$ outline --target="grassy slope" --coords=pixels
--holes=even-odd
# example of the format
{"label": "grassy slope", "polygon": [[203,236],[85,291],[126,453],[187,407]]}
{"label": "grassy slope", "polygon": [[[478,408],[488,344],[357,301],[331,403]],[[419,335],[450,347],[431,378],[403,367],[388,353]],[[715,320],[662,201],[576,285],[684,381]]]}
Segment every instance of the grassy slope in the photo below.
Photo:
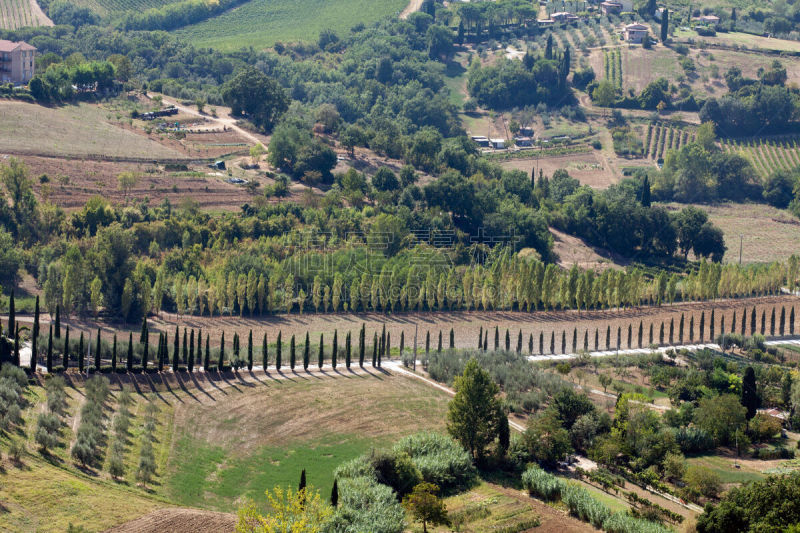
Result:
{"label": "grassy slope", "polygon": [[129,10],[136,10],[138,11],[161,6],[172,3],[179,0],[72,0],[75,4],[86,7],[103,16],[109,15],[114,16]]}
{"label": "grassy slope", "polygon": [[200,46],[209,46],[223,50],[231,50],[249,46],[260,48],[267,47],[279,41],[315,40],[322,29],[329,29],[342,33],[359,23],[371,23],[400,12],[407,4],[405,0],[253,0],[217,17],[175,32]]}
{"label": "grassy slope", "polygon": [[170,457],[164,495],[176,503],[220,510],[230,510],[242,495],[259,500],[264,490],[277,485],[295,485],[303,468],[308,471],[308,482],[327,494],[333,481],[332,472],[339,464],[375,447],[387,446],[400,437],[422,429],[442,429],[448,396],[415,381],[400,377],[382,376],[378,378],[360,377],[340,378],[336,380],[296,377],[293,382],[275,382],[238,394],[220,397],[211,402],[183,404],[176,408],[174,440],[175,444]]}
{"label": "grassy slope", "polygon": [[122,157],[182,157],[181,153],[169,149],[145,137],[123,129],[112,123],[124,119],[94,105],[86,104],[57,107],[48,107],[18,102],[0,101],[0,148],[0,152],[76,156],[95,154],[111,154]]}

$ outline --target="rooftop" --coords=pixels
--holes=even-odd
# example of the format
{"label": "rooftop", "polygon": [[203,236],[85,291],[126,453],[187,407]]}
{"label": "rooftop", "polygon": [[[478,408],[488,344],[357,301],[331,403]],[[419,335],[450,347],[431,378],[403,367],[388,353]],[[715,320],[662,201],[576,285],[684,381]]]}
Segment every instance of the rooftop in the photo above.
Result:
{"label": "rooftop", "polygon": [[18,49],[25,51],[34,51],[37,49],[23,41],[21,42],[14,42],[0,39],[0,52],[10,52],[14,51]]}

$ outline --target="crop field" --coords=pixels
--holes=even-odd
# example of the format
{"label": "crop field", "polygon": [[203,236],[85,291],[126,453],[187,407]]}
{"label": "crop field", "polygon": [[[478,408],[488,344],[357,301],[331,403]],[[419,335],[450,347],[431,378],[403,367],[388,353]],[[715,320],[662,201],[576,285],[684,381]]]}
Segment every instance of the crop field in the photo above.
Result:
{"label": "crop field", "polygon": [[643,141],[645,152],[644,156],[654,160],[663,159],[667,151],[672,150],[677,150],[686,144],[694,140],[695,134],[686,129],[659,123],[651,123],[647,127]]}
{"label": "crop field", "polygon": [[623,87],[622,51],[618,46],[604,51],[604,79],[609,80],[617,89],[621,90]]}
{"label": "crop field", "polygon": [[371,24],[385,17],[399,14],[408,5],[406,0],[252,0],[207,21],[178,30],[176,34],[199,46],[207,46],[222,50],[233,50],[249,46],[260,48],[268,47],[277,42],[291,42],[301,40],[315,40],[324,28],[343,34],[359,23]]}
{"label": "crop field", "polygon": [[533,170],[537,175],[540,168],[546,175],[550,175],[558,169],[566,169],[573,178],[577,179],[583,184],[599,189],[604,189],[616,182],[614,172],[597,152],[592,151],[583,153],[535,158],[533,150],[530,158],[510,159],[499,163],[503,168],[508,169],[522,170],[528,174]]}
{"label": "crop field", "polygon": [[[765,204],[750,204],[723,203],[712,205],[697,205],[708,212],[710,221],[722,229],[727,250],[722,262],[739,262],[740,236],[742,236],[742,263],[760,263],[781,260],[786,260],[800,249],[800,221],[787,212]],[[670,208],[678,209],[683,206],[677,204],[669,204]]]}
{"label": "crop field", "polygon": [[657,45],[648,50],[640,47],[622,49],[622,68],[624,89],[633,88],[638,95],[648,84],[657,79],[663,77],[673,82],[682,70],[677,60],[679,56],[669,48]]}
{"label": "crop field", "polygon": [[174,2],[178,0],[73,0],[73,3],[80,6],[87,7],[93,11],[103,16],[110,15],[117,15],[129,11],[142,11],[151,8],[157,8]]}
{"label": "crop field", "polygon": [[786,136],[778,138],[724,139],[721,142],[723,149],[729,152],[738,152],[748,159],[761,176],[766,176],[778,170],[792,170],[800,166],[800,153],[798,145],[798,138],[793,136]]}
{"label": "crop field", "polygon": [[36,26],[47,25],[52,26],[52,22],[43,13],[34,0],[0,0],[0,29],[12,30],[28,26]]}
{"label": "crop field", "polygon": [[164,158],[181,158],[186,156],[176,149],[166,147],[152,139],[121,127],[122,121],[96,105],[83,104],[49,108],[21,102],[0,101],[0,130],[3,134],[0,138],[0,153],[44,155],[88,156],[92,155],[114,154],[119,157]]}

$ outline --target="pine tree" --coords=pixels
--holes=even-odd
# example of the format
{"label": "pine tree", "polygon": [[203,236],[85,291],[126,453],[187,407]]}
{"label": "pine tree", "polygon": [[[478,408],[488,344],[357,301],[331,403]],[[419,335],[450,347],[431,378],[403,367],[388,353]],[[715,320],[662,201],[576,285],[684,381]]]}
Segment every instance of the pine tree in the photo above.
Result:
{"label": "pine tree", "polygon": [[32,372],[36,372],[36,360],[38,356],[38,344],[40,332],[40,316],[39,297],[37,294],[35,301],[35,307],[34,318],[31,342],[31,354],[30,367]]}
{"label": "pine tree", "polygon": [[[128,372],[133,372],[133,341],[132,332],[129,332],[129,340],[128,344],[127,351],[126,367]],[[175,363],[172,370],[177,371],[177,367]],[[177,350],[175,356],[177,359]]]}
{"label": "pine tree", "polygon": [[68,368],[69,364],[69,326],[67,326],[66,331],[64,343],[63,354],[63,359],[62,363],[64,371],[66,372]]}
{"label": "pine tree", "polygon": [[112,372],[116,373],[117,365],[117,337],[116,332],[113,337],[112,351],[112,355],[111,362]]}
{"label": "pine tree", "polygon": [[[450,331],[449,342],[449,348],[454,350],[455,346],[454,335],[454,330],[452,327]],[[520,330],[520,334],[521,336],[521,332]],[[521,345],[521,340],[520,343]]]}
{"label": "pine tree", "polygon": [[[224,370],[225,350],[225,333],[223,330],[221,337],[219,353],[218,364],[218,371],[221,372]],[[278,361],[280,361],[280,350],[278,356]],[[279,340],[280,338],[280,332],[279,334]]]}
{"label": "pine tree", "polygon": [[52,323],[49,328],[49,332],[47,352],[46,361],[46,368],[48,373],[52,373],[53,367],[52,363],[53,363],[52,359],[53,353],[53,328]]}
{"label": "pine tree", "polygon": [[101,346],[102,348],[101,339],[101,330],[102,329],[98,328],[96,341],[95,360],[95,369],[98,373],[100,371],[101,363]]}
{"label": "pine tree", "polygon": [[268,334],[264,333],[262,343],[262,367],[265,372],[267,371],[268,363],[268,342],[267,335]]}
{"label": "pine tree", "polygon": [[[349,370],[351,365],[351,332],[348,331],[345,341],[345,364],[347,369]],[[360,364],[363,366],[363,359]]]}
{"label": "pine tree", "polygon": [[56,304],[55,321],[55,338],[60,338],[61,336],[61,330],[60,309],[60,305]]}
{"label": "pine tree", "polygon": [[281,367],[282,349],[282,332],[279,331],[277,338],[276,345],[276,369],[279,371]]}
{"label": "pine tree", "polygon": [[83,375],[84,363],[84,357],[86,356],[86,352],[84,344],[83,333],[81,330],[81,336],[79,341],[78,339],[78,371]]}
{"label": "pine tree", "polygon": [[293,371],[296,365],[296,346],[295,335],[293,334],[290,340],[290,369]]}

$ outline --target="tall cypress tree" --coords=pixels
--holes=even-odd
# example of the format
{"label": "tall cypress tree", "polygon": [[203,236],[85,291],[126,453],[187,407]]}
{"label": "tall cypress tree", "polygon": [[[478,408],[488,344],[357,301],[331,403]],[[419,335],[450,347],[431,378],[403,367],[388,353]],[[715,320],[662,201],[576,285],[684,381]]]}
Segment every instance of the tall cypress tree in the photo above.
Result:
{"label": "tall cypress tree", "polygon": [[173,353],[172,357],[173,361],[173,371],[177,372],[178,365],[180,361],[180,336],[179,327],[176,325],[174,336],[173,347]]}
{"label": "tall cypress tree", "polygon": [[60,309],[60,305],[56,304],[55,319],[55,338],[60,338],[61,336],[61,332]]}
{"label": "tall cypress tree", "polygon": [[364,365],[365,355],[365,325],[362,323],[362,327],[359,333],[359,365],[362,369]]}
{"label": "tall cypress tree", "polygon": [[751,322],[750,326],[751,336],[755,334],[757,329],[756,322],[756,309],[754,306],[751,312]]}
{"label": "tall cypress tree", "polygon": [[640,322],[638,330],[638,348],[642,348],[643,344],[643,323],[640,319]]}
{"label": "tall cypress tree", "polygon": [[605,339],[606,337],[606,350],[610,350],[611,346],[611,339],[610,341],[611,334],[610,325],[607,325],[607,329]]}
{"label": "tall cypress tree", "polygon": [[429,354],[430,348],[430,332],[428,331],[426,332],[425,351],[426,355]]}
{"label": "tall cypress tree", "polygon": [[544,335],[543,330],[541,333],[540,331],[539,342],[539,353],[540,355],[544,355]]}
{"label": "tall cypress tree", "polygon": [[9,307],[8,330],[8,336],[16,336],[16,330],[15,307],[15,292],[13,287],[10,294]]}
{"label": "tall cypress tree", "polygon": [[[223,331],[221,336],[220,347],[218,362],[218,371],[221,372],[224,370],[225,350],[225,332]],[[279,336],[280,338],[280,333]],[[279,357],[280,359],[280,354]]]}
{"label": "tall cypress tree", "polygon": [[684,338],[684,315],[682,312],[679,324],[679,344],[683,344]]}
{"label": "tall cypress tree", "polygon": [[573,331],[572,340],[572,352],[575,353],[577,352],[577,327],[574,327]]}
{"label": "tall cypress tree", "polygon": [[659,345],[663,345],[664,344],[664,340],[665,332],[664,322],[662,321],[660,326],[659,335]]}
{"label": "tall cypress tree", "polygon": [[765,335],[766,331],[766,315],[765,310],[762,310],[761,318],[761,322],[760,333],[762,336]]}
{"label": "tall cypress tree", "polygon": [[67,326],[66,331],[63,349],[63,359],[62,364],[65,372],[68,370],[69,364],[69,326]]}
{"label": "tall cypress tree", "polygon": [[102,346],[101,341],[101,330],[102,329],[98,328],[96,341],[95,358],[95,369],[98,373],[100,371],[101,363],[101,355],[102,357],[101,350]]}
{"label": "tall cypress tree", "polygon": [[391,333],[387,331],[385,350],[385,354],[387,358],[391,359]]}
{"label": "tall cypress tree", "polygon": [[112,365],[112,372],[116,373],[117,365],[117,337],[116,332],[113,337],[112,352],[111,367]]}
{"label": "tall cypress tree", "polygon": [[323,366],[324,360],[324,336],[321,332],[320,337],[318,349],[318,368],[321,370]]}
{"label": "tall cypress tree", "polygon": [[617,340],[616,344],[617,350],[620,350],[621,348],[621,326],[618,326],[617,335]]}
{"label": "tall cypress tree", "polygon": [[293,333],[290,340],[290,369],[294,371],[296,364],[296,345],[295,336]]}
{"label": "tall cypress tree", "polygon": [[[726,330],[725,327],[725,317],[724,312],[721,317],[721,321],[720,330],[723,335],[724,335]],[[713,339],[713,333],[712,335],[712,341]]]}
{"label": "tall cypress tree", "polygon": [[529,346],[529,354],[533,355],[534,344],[533,335],[531,332],[529,335],[528,348]]}
{"label": "tall cypress tree", "polygon": [[334,336],[332,344],[331,357],[331,363],[332,369],[336,369],[337,364],[338,350],[338,329],[335,329]]}
{"label": "tall cypress tree", "polygon": [[253,334],[251,328],[248,335],[248,360],[247,364],[248,368],[248,371],[252,371],[253,367]]}
{"label": "tall cypress tree", "polygon": [[785,306],[782,306],[781,315],[780,313],[779,330],[779,335],[782,336],[785,334],[786,312]]}
{"label": "tall cypress tree", "polygon": [[789,321],[789,333],[790,335],[794,335],[795,327],[795,308],[793,305],[790,310]]}
{"label": "tall cypress tree", "polygon": [[[133,368],[133,343],[132,332],[129,332],[129,340],[127,350],[127,355],[126,366],[128,372],[132,372]],[[173,370],[178,371],[175,364]]]}
{"label": "tall cypress tree", "polygon": [[[451,327],[449,338],[449,347],[450,349],[454,349],[455,347],[454,334],[454,329]],[[520,330],[520,334],[521,336],[521,332]]]}
{"label": "tall cypress tree", "polygon": [[654,341],[654,329],[652,321],[649,326],[649,340],[648,345],[652,345]]}
{"label": "tall cypress tree", "polygon": [[669,332],[669,343],[670,345],[674,344],[674,317],[671,317],[670,321]]}
{"label": "tall cypress tree", "polygon": [[694,315],[690,315],[689,325],[689,329],[688,334],[689,338],[689,342],[694,342],[695,336],[694,319]]}
{"label": "tall cypress tree", "polygon": [[142,327],[141,327],[139,343],[144,344],[146,337],[147,339],[148,330],[147,321],[146,317],[144,317],[142,323]]}
{"label": "tall cypress tree", "polygon": [[756,384],[756,380],[753,368],[748,366],[745,371],[742,380],[741,404],[747,409],[746,416],[748,420],[752,419],[757,412],[760,403],[760,399],[758,395]]}
{"label": "tall cypress tree", "polygon": [[401,333],[399,347],[399,352],[401,359],[404,353],[405,345],[404,331],[401,330]]}
{"label": "tall cypress tree", "polygon": [[20,350],[19,341],[20,343],[19,334],[19,324],[17,321],[16,326],[16,330],[14,334],[14,339],[12,361],[12,365],[19,367],[20,365]]}
{"label": "tall cypress tree", "polygon": [[190,333],[189,340],[189,352],[187,362],[187,368],[188,372],[192,373],[194,369],[195,357],[195,349],[194,351],[195,343],[195,332],[193,328]]}
{"label": "tall cypress tree", "polygon": [[437,353],[441,353],[442,349],[442,332],[440,329],[438,337]]}
{"label": "tall cypress tree", "polygon": [[262,345],[262,366],[264,371],[266,372],[268,367],[268,340],[266,331],[263,336]]}
{"label": "tall cypress tree", "polygon": [[583,350],[587,352],[589,351],[589,350],[588,329],[589,328],[587,328],[584,333],[584,335]]}
{"label": "tall cypress tree", "polygon": [[166,330],[163,335],[164,337],[161,358],[161,370],[162,372],[165,365],[169,365],[169,346],[168,335]]}
{"label": "tall cypress tree", "polygon": [[86,352],[84,342],[84,335],[82,331],[81,334],[79,338],[78,351],[82,359],[85,356]]}
{"label": "tall cypress tree", "polygon": [[555,336],[554,329],[551,333],[550,346],[550,354],[555,354]]}
{"label": "tall cypress tree", "polygon": [[377,361],[378,352],[377,349],[378,345],[378,341],[377,332],[375,332],[374,335],[373,341],[372,362],[372,367],[376,367]]}
{"label": "tall cypress tree", "polygon": [[660,36],[662,43],[666,42],[668,38],[669,16],[669,12],[668,8],[664,8],[662,13],[662,17],[660,27]]}
{"label": "tall cypress tree", "polygon": [[734,310],[731,325],[731,329],[730,333],[735,333],[737,323],[736,316],[736,310]]}
{"label": "tall cypress tree", "polygon": [[522,349],[523,340],[522,333],[521,328],[518,334],[517,345],[516,351],[518,354],[521,353]]}
{"label": "tall cypress tree", "polygon": [[330,502],[331,506],[335,508],[338,506],[338,484],[336,479],[334,479],[334,480],[331,493]]}
{"label": "tall cypress tree", "polygon": [[497,325],[495,328],[494,346],[494,350],[497,351],[499,348],[499,329]]}
{"label": "tall cypress tree", "polygon": [[747,312],[746,307],[743,311],[742,315],[740,332],[743,337],[746,333],[746,320]]}
{"label": "tall cypress tree", "polygon": [[510,351],[510,336],[508,328],[507,327],[505,334],[505,349],[506,351]]}
{"label": "tall cypress tree", "polygon": [[47,352],[46,361],[46,368],[48,373],[52,373],[53,367],[52,363],[53,363],[52,359],[53,355],[53,325],[51,324],[49,328],[49,332]]}
{"label": "tall cypress tree", "polygon": [[149,329],[146,325],[146,321],[145,320],[144,342],[144,346],[142,360],[142,368],[143,372],[147,372],[148,365],[149,361]]}
{"label": "tall cypress tree", "polygon": [[280,370],[282,361],[281,362],[282,356],[282,333],[280,330],[277,337],[276,346],[276,370]]}
{"label": "tall cypress tree", "polygon": [[163,371],[164,358],[165,340],[165,335],[163,332],[159,332],[159,341],[157,353],[157,358],[156,362],[157,366],[157,370],[159,373]]}
{"label": "tall cypress tree", "polygon": [[478,349],[482,349],[483,339],[483,328],[481,324],[479,332],[478,345]]}
{"label": "tall cypress tree", "polygon": [[188,337],[187,330],[185,327],[183,331],[182,350],[182,361],[188,365]]}
{"label": "tall cypress tree", "polygon": [[303,358],[303,368],[307,373],[308,369],[310,358],[310,340],[308,330],[305,338]]}
{"label": "tall cypress tree", "polygon": [[[349,330],[346,335],[345,342],[345,364],[347,369],[349,370],[351,365],[351,333]],[[362,365],[363,367],[363,360]]]}
{"label": "tall cypress tree", "polygon": [[699,341],[702,343],[705,337],[705,312],[703,311],[702,310],[701,314],[699,326]]}
{"label": "tall cypress tree", "polygon": [[776,313],[774,305],[771,311],[770,324],[770,336],[774,336],[775,335],[776,317]]}
{"label": "tall cypress tree", "polygon": [[[210,353],[211,355],[210,346],[210,334],[206,333],[206,340],[204,358],[204,368],[206,371],[210,371]],[[166,338],[165,340],[165,349],[166,347]]]}
{"label": "tall cypress tree", "polygon": [[561,353],[564,354],[566,353],[566,342],[567,344],[566,337],[566,331],[562,329],[561,346]]}
{"label": "tall cypress tree", "polygon": [[35,301],[35,307],[34,318],[31,342],[31,354],[30,367],[33,373],[36,369],[36,360],[38,356],[38,344],[40,332],[40,316],[39,297],[37,294]]}

